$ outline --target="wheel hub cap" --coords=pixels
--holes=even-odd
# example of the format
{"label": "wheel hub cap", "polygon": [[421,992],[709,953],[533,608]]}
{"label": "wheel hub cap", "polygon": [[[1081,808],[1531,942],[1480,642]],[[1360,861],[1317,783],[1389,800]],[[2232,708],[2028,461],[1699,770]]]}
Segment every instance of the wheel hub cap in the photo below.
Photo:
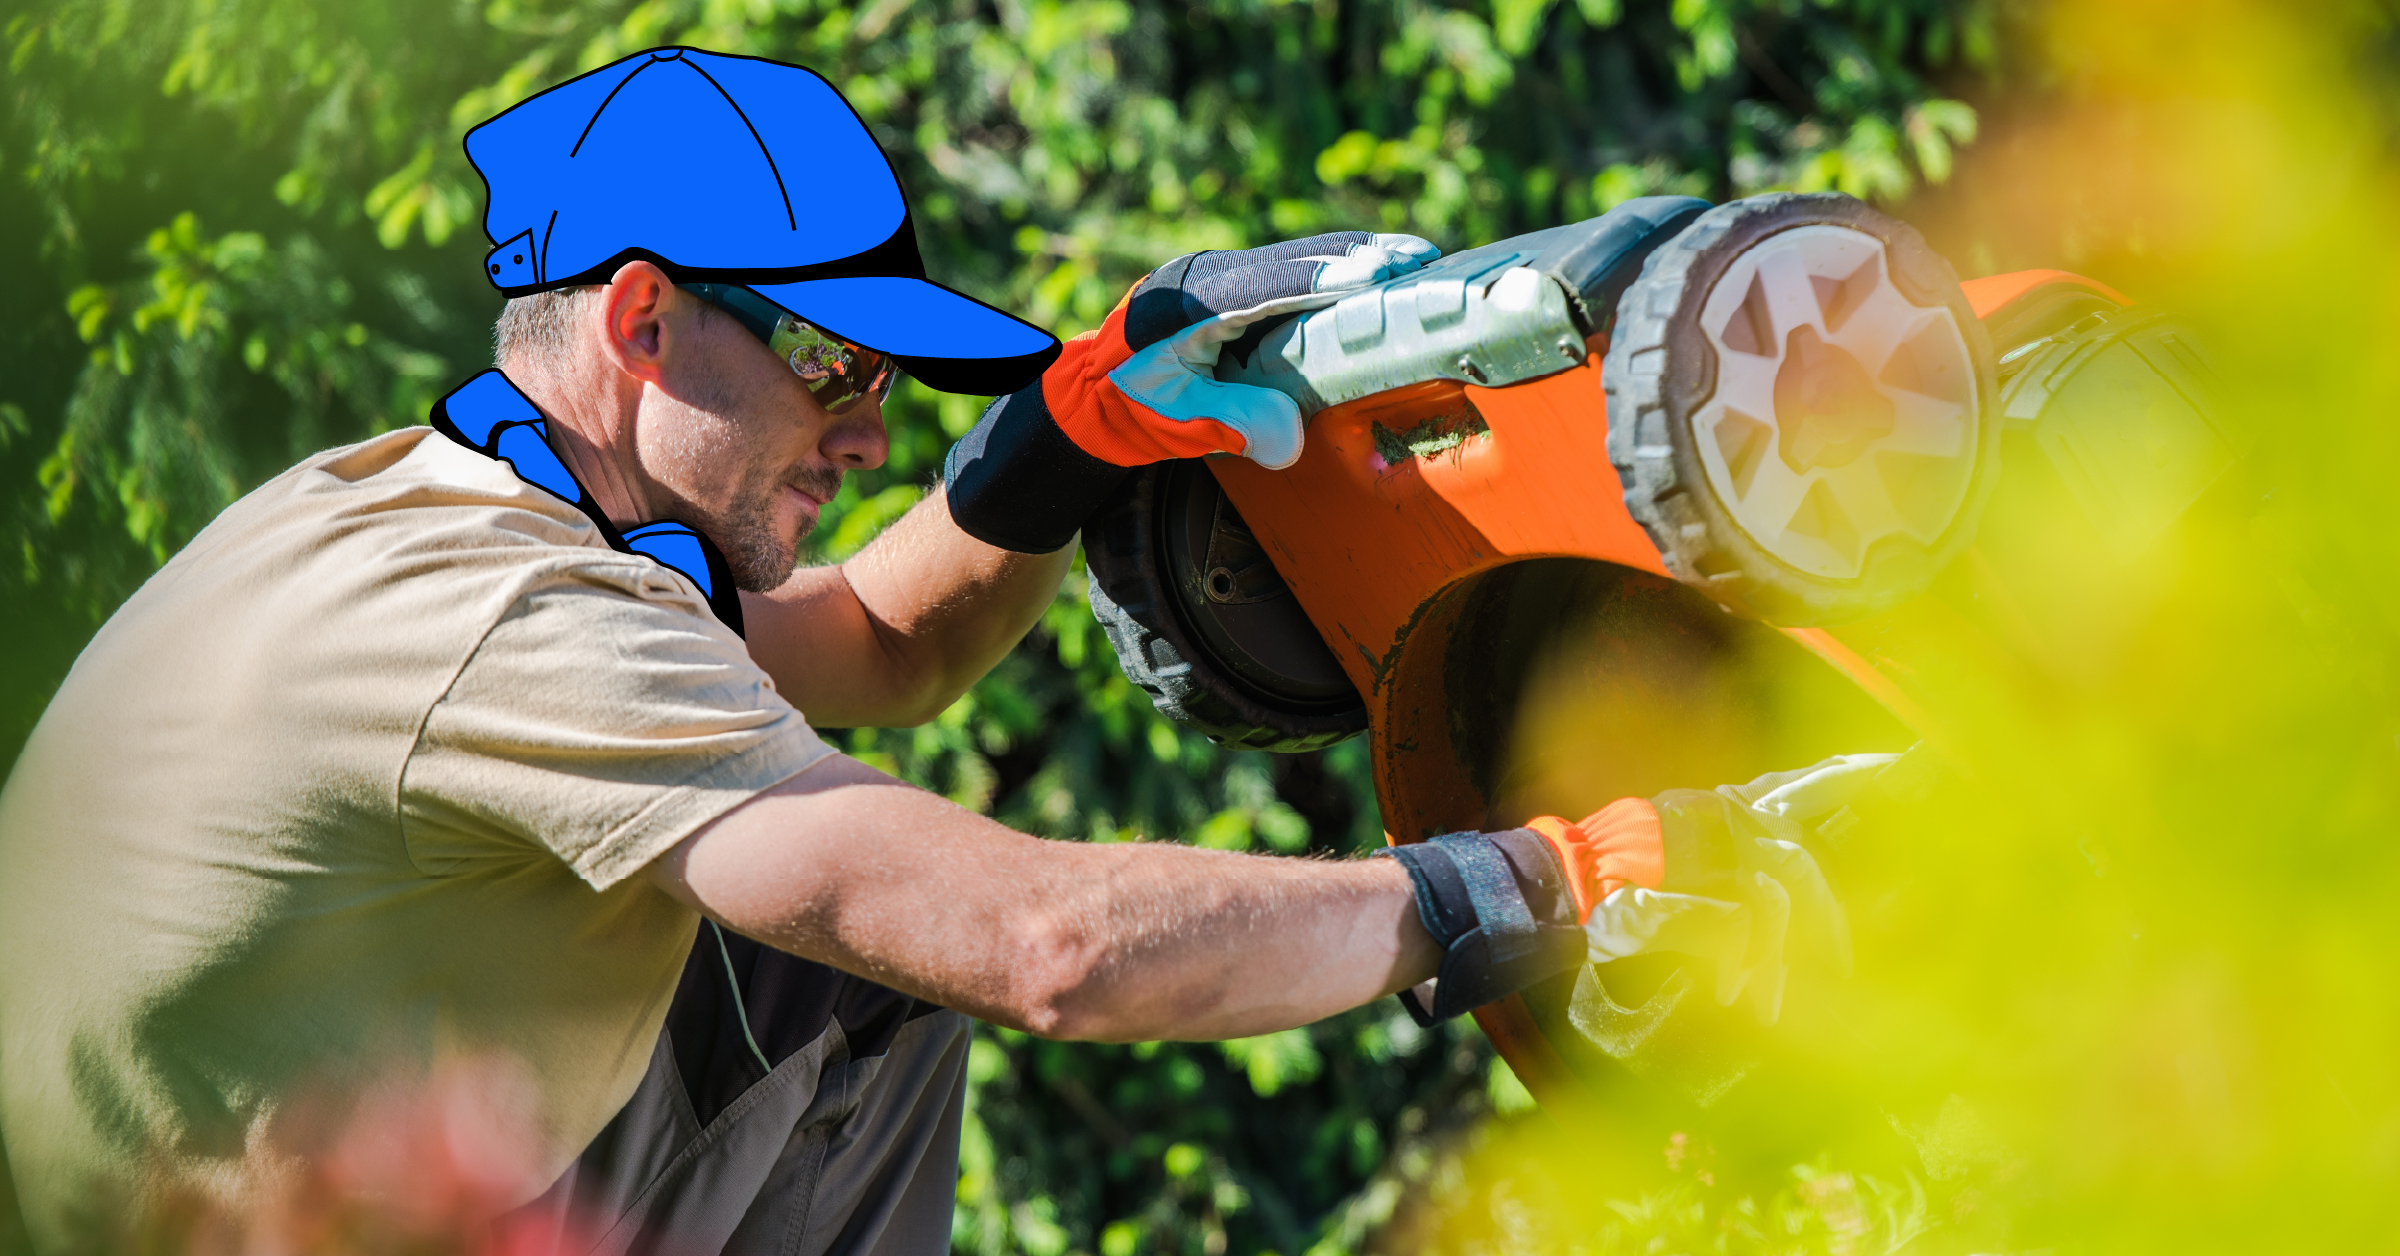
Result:
{"label": "wheel hub cap", "polygon": [[1820,338],[1814,328],[1804,324],[1792,330],[1774,388],[1781,458],[1797,474],[1819,467],[1842,467],[1852,462],[1876,440],[1892,434],[1896,410],[1891,400],[1878,393],[1871,378],[1851,353]]}
{"label": "wheel hub cap", "polygon": [[1709,291],[1698,320],[1716,355],[1715,390],[1689,420],[1708,486],[1738,527],[1778,562],[1821,579],[1859,579],[1876,544],[1897,537],[1930,548],[1939,542],[1964,509],[1976,467],[1979,379],[1956,315],[1948,305],[1918,306],[1891,282],[1883,241],[1848,227],[1812,223],[1774,234],[1736,257]]}

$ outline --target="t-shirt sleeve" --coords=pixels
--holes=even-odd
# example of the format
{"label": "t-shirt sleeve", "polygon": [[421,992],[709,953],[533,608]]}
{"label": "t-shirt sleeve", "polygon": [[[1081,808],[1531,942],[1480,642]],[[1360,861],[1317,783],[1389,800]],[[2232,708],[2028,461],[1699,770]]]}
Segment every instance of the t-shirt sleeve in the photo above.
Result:
{"label": "t-shirt sleeve", "polygon": [[611,556],[547,579],[525,594],[496,622],[430,712],[400,781],[400,819],[411,858],[425,873],[444,876],[482,859],[521,859],[530,851],[554,854],[597,890],[635,873],[701,826],[834,753],[779,694],[742,644],[664,573]]}

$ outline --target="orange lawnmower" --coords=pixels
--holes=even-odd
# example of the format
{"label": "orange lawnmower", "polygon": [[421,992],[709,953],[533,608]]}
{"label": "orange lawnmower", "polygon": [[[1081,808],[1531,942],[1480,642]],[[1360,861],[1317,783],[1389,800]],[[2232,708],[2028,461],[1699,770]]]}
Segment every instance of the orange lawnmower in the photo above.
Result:
{"label": "orange lawnmower", "polygon": [[[1720,205],[1665,196],[1457,254],[1228,348],[1218,378],[1281,390],[1308,416],[1304,454],[1281,472],[1227,456],[1145,467],[1086,531],[1091,603],[1129,676],[1170,716],[1234,747],[1301,752],[1368,731],[1379,804],[1393,842],[1516,825],[1535,813],[1578,815],[1611,799],[1738,779],[1838,752],[1926,743],[1969,772],[1993,710],[2035,712],[2084,587],[2134,559],[2234,466],[2243,444],[2219,417],[2213,374],[2184,329],[2092,280],[2048,269],[1962,282],[1912,229],[1846,196],[1773,194]],[[1605,1063],[1568,1023],[1569,978],[1477,1010],[1476,1020],[1537,1097],[1565,1098]],[[1578,771],[1557,777],[1512,749],[1526,720],[1564,703],[1593,709]]]}

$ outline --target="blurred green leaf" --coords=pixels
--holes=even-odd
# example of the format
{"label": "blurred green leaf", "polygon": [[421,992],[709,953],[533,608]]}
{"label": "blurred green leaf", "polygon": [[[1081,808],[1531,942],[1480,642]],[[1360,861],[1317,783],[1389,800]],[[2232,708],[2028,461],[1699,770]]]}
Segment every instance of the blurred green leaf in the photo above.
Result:
{"label": "blurred green leaf", "polygon": [[1494,1058],[1491,1064],[1487,1086],[1487,1094],[1495,1112],[1505,1116],[1521,1114],[1535,1109],[1537,1105],[1533,1097],[1504,1059]]}
{"label": "blurred green leaf", "polygon": [[1250,1038],[1225,1041],[1218,1045],[1226,1059],[1244,1071],[1254,1092],[1262,1098],[1272,1097],[1288,1085],[1305,1083],[1315,1078],[1322,1069],[1323,1059],[1313,1041],[1309,1030],[1301,1028]]}

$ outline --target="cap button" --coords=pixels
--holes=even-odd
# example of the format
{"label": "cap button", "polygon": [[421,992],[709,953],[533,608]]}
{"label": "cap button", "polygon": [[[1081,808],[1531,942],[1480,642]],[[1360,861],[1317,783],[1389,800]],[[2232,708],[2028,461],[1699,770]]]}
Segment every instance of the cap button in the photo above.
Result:
{"label": "cap button", "polygon": [[679,59],[682,55],[683,49],[679,47],[675,47],[652,51],[649,55],[652,61],[663,61]]}

